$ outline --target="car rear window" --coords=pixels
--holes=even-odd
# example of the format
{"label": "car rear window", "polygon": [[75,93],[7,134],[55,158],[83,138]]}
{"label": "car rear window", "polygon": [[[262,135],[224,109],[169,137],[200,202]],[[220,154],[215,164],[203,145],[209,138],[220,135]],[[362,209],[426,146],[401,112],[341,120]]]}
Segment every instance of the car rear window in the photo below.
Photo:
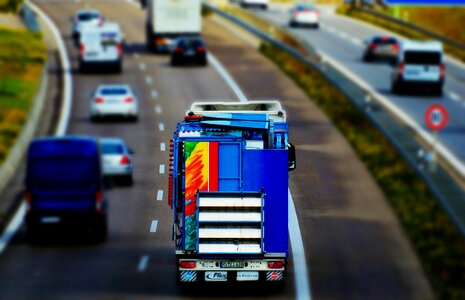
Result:
{"label": "car rear window", "polygon": [[79,189],[85,189],[98,184],[100,179],[98,163],[93,159],[82,157],[55,157],[51,158],[38,158],[29,163],[28,178],[28,184],[33,187],[58,191],[58,190]]}
{"label": "car rear window", "polygon": [[81,21],[91,21],[91,20],[99,18],[99,15],[95,13],[83,13],[78,15],[78,20]]}
{"label": "car rear window", "polygon": [[312,11],[316,9],[314,6],[307,5],[305,6],[298,6],[295,8],[299,11]]}
{"label": "car rear window", "polygon": [[201,40],[195,39],[190,39],[186,40],[181,40],[178,45],[182,47],[193,48],[200,46],[203,46],[203,42]]}
{"label": "car rear window", "polygon": [[414,64],[440,64],[441,62],[441,53],[437,52],[415,51],[406,51],[404,56],[405,63]]}
{"label": "car rear window", "polygon": [[99,92],[101,95],[106,96],[113,96],[124,95],[128,94],[128,90],[125,88],[102,88]]}
{"label": "car rear window", "polygon": [[103,154],[123,154],[124,152],[123,146],[121,144],[111,143],[102,143],[102,146],[101,146]]}
{"label": "car rear window", "polygon": [[383,37],[377,37],[379,38],[375,38],[374,41],[376,44],[383,45],[390,45],[397,44],[397,40],[393,38]]}

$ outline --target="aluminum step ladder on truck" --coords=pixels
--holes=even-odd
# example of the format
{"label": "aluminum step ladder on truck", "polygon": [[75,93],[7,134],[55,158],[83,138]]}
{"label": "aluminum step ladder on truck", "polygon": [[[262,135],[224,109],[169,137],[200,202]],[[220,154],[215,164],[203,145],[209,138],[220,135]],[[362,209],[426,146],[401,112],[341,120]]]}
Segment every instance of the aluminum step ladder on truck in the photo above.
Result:
{"label": "aluminum step ladder on truck", "polygon": [[288,172],[296,167],[295,148],[288,142],[288,125],[285,112],[278,101],[251,101],[246,103],[226,102],[195,102],[186,114],[184,120],[179,123],[170,144],[170,166],[168,199],[174,213],[173,238],[175,242],[178,279],[181,283],[220,281],[234,282],[241,281],[283,282],[286,276],[288,256]]}

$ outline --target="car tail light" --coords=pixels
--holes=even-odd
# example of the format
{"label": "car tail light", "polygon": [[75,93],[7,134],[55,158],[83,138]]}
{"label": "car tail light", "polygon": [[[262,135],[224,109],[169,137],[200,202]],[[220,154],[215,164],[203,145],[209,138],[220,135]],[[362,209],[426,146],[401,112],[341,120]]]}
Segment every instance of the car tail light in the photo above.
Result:
{"label": "car tail light", "polygon": [[204,53],[206,51],[205,47],[201,46],[197,47],[197,52],[202,53]]}
{"label": "car tail light", "polygon": [[179,266],[182,268],[195,268],[196,266],[196,265],[195,261],[180,261]]}
{"label": "car tail light", "polygon": [[285,264],[284,261],[271,261],[269,262],[268,263],[268,268],[276,269],[284,267]]}
{"label": "car tail light", "polygon": [[443,63],[441,64],[440,65],[440,76],[443,77],[445,76],[446,71],[445,64]]}
{"label": "car tail light", "polygon": [[95,194],[96,206],[96,210],[97,212],[101,212],[102,208],[102,204],[103,196],[101,191],[100,190],[96,190],[98,191]]}
{"label": "car tail light", "polygon": [[371,50],[374,50],[376,47],[376,43],[372,42],[369,46],[370,51]]}
{"label": "car tail light", "polygon": [[130,162],[130,161],[128,157],[129,156],[123,156],[120,161],[120,164],[124,165],[128,165]]}
{"label": "car tail light", "polygon": [[182,53],[183,52],[183,48],[181,47],[176,47],[175,52],[178,53]]}
{"label": "car tail light", "polygon": [[119,42],[116,46],[117,52],[119,56],[122,55],[123,51],[123,45],[120,43]]}
{"label": "car tail light", "polygon": [[124,99],[124,102],[127,103],[132,103],[134,101],[132,97],[128,97]]}
{"label": "car tail light", "polygon": [[27,208],[28,212],[31,208],[32,200],[32,196],[31,192],[27,191],[26,191],[24,195],[26,203]]}
{"label": "car tail light", "polygon": [[294,16],[297,17],[299,13],[299,11],[298,10],[294,10]]}
{"label": "car tail light", "polygon": [[397,68],[397,74],[399,75],[403,75],[405,66],[405,62],[400,62]]}
{"label": "car tail light", "polygon": [[320,15],[320,11],[316,10],[315,13],[317,16],[318,18]]}
{"label": "car tail light", "polygon": [[84,56],[85,54],[85,46],[82,44],[80,44],[79,48],[79,52],[81,56]]}
{"label": "car tail light", "polygon": [[394,51],[399,51],[400,47],[399,48],[399,44],[393,44],[392,48],[393,48]]}
{"label": "car tail light", "polygon": [[105,103],[104,98],[98,97],[96,98],[95,99],[95,103],[104,103],[104,101]]}

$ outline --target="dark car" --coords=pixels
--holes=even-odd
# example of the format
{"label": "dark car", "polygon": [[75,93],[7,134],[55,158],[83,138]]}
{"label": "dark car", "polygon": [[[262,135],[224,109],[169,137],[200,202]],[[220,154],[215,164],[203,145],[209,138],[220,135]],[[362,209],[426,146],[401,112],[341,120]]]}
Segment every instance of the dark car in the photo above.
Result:
{"label": "dark car", "polygon": [[202,39],[197,37],[186,37],[182,38],[179,38],[176,42],[174,50],[171,56],[171,65],[175,66],[178,65],[192,63],[196,63],[203,66],[207,66],[207,53],[206,46]]}
{"label": "dark car", "polygon": [[377,59],[385,59],[391,62],[395,62],[396,57],[399,50],[399,42],[396,38],[388,36],[375,36],[365,42],[366,48],[363,54],[363,61],[368,62],[373,61]]}
{"label": "dark car", "polygon": [[26,199],[28,207],[26,217],[27,234],[30,242],[36,242],[41,234],[49,231],[72,230],[77,229],[91,235],[96,242],[102,241],[106,238],[107,226],[106,204],[102,194],[103,185],[99,144],[95,139],[87,137],[47,137],[37,139],[31,142],[28,152],[26,176]]}

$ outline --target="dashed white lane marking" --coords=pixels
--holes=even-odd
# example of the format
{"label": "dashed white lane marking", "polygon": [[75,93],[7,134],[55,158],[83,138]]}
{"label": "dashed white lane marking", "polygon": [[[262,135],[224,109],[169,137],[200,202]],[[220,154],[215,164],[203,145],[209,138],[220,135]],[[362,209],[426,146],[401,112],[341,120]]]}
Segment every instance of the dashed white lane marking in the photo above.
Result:
{"label": "dashed white lane marking", "polygon": [[162,151],[166,151],[166,145],[163,141],[160,145],[160,150]]}
{"label": "dashed white lane marking", "polygon": [[157,231],[158,221],[159,220],[153,220],[150,227],[150,232],[154,233],[155,232]]}
{"label": "dashed white lane marking", "polygon": [[159,124],[159,129],[160,131],[164,131],[164,124],[162,123]]}
{"label": "dashed white lane marking", "polygon": [[165,172],[165,165],[160,165],[159,168],[159,172],[160,174],[164,174]]}
{"label": "dashed white lane marking", "polygon": [[334,28],[330,26],[326,26],[327,30],[332,33],[335,33],[336,32],[335,28]]}
{"label": "dashed white lane marking", "polygon": [[151,93],[152,98],[157,98],[158,96],[158,92],[156,90],[152,90]]}
{"label": "dashed white lane marking", "polygon": [[158,190],[157,195],[157,201],[161,201],[163,200],[163,196],[164,192],[163,190]]}
{"label": "dashed white lane marking", "polygon": [[153,80],[152,81],[152,77],[148,76],[146,76],[146,80],[147,84],[152,84]]}
{"label": "dashed white lane marking", "polygon": [[458,102],[461,101],[461,97],[457,94],[453,92],[448,92],[449,97],[454,101]]}
{"label": "dashed white lane marking", "polygon": [[155,113],[157,114],[161,114],[162,113],[162,109],[161,106],[157,105],[155,108]]}
{"label": "dashed white lane marking", "polygon": [[138,267],[138,272],[144,272],[146,269],[148,264],[149,258],[149,256],[147,255],[143,255],[145,256],[142,256],[139,262]]}
{"label": "dashed white lane marking", "polygon": [[350,38],[351,43],[352,43],[358,46],[362,46],[363,44],[363,42],[356,38],[352,37],[353,38]]}
{"label": "dashed white lane marking", "polygon": [[0,253],[2,253],[12,238],[23,221],[25,213],[26,213],[26,204],[23,202],[18,210],[18,211],[14,216],[13,220],[10,222],[0,238]]}
{"label": "dashed white lane marking", "polygon": [[142,70],[146,70],[146,64],[144,63],[140,63],[139,66],[140,69]]}
{"label": "dashed white lane marking", "polygon": [[344,39],[348,39],[348,37],[346,33],[342,32],[338,32],[337,34],[342,38]]}
{"label": "dashed white lane marking", "polygon": [[136,51],[134,54],[133,52],[133,56],[136,60],[137,59],[140,57],[138,53]]}

